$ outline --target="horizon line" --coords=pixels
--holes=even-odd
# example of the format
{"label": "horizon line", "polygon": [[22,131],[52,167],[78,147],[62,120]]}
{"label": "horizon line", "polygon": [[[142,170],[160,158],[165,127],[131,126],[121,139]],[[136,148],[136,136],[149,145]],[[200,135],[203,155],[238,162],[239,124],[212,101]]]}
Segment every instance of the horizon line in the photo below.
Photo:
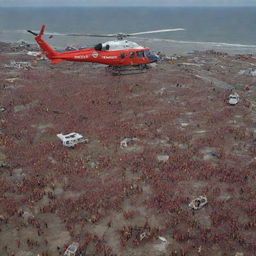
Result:
{"label": "horizon line", "polygon": [[179,5],[167,5],[159,6],[151,5],[153,6],[145,5],[137,5],[139,6],[131,5],[106,5],[108,6],[101,5],[103,6],[97,5],[61,5],[63,6],[55,5],[36,5],[10,6],[0,6],[0,8],[16,8],[35,7],[80,7],[78,8],[83,7],[102,8],[113,8],[128,7],[132,7],[136,8],[141,7],[146,8],[144,7],[151,8],[157,8],[176,7],[188,8],[195,7],[224,7],[228,8],[235,7],[256,7],[256,4],[252,4],[254,5],[197,5],[192,6],[188,5],[189,6]]}

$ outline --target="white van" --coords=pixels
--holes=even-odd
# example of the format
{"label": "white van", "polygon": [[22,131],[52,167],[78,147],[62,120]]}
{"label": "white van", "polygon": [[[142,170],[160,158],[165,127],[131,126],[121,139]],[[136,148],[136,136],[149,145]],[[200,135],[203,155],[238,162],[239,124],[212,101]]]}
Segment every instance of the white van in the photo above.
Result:
{"label": "white van", "polygon": [[64,146],[70,147],[74,147],[76,144],[84,142],[88,142],[88,140],[86,139],[80,134],[73,132],[65,135],[61,133],[59,134],[57,134],[57,136],[62,142]]}

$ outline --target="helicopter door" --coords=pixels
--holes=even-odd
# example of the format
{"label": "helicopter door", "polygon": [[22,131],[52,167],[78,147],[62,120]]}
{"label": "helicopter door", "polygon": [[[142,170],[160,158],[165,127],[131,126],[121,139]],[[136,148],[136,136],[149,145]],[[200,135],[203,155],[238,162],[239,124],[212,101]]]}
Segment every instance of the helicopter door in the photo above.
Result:
{"label": "helicopter door", "polygon": [[121,52],[120,55],[120,64],[124,64],[125,60],[126,57],[125,52]]}
{"label": "helicopter door", "polygon": [[145,60],[144,55],[144,51],[137,51],[136,54],[138,64],[144,63]]}
{"label": "helicopter door", "polygon": [[130,53],[130,58],[134,58],[135,56],[135,52],[130,52],[129,55]]}
{"label": "helicopter door", "polygon": [[144,57],[144,52],[142,51],[137,51],[136,53],[137,57],[142,58]]}

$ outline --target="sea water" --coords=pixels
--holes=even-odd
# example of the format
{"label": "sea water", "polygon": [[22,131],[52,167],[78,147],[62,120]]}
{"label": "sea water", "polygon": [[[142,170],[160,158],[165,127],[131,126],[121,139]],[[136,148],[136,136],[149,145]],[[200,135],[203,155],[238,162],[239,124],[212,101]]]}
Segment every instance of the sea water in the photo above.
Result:
{"label": "sea water", "polygon": [[55,36],[47,41],[55,47],[64,47],[68,45],[90,46],[100,42],[110,40],[106,38],[98,38],[78,37],[74,38],[57,35],[59,33],[84,33],[103,34],[123,32],[127,33],[170,28],[184,28],[186,31],[142,35],[141,38],[133,38],[130,40],[152,47],[155,51],[160,50],[179,53],[195,50],[215,49],[230,52],[256,53],[256,7],[176,7],[172,8],[140,7],[124,7],[120,8],[110,7],[64,7],[60,8],[54,7],[35,8],[24,7],[20,8],[0,8],[0,41],[13,42],[20,40],[33,41],[33,36],[25,31],[28,29],[38,31],[43,23],[47,26],[47,32],[55,34]]}

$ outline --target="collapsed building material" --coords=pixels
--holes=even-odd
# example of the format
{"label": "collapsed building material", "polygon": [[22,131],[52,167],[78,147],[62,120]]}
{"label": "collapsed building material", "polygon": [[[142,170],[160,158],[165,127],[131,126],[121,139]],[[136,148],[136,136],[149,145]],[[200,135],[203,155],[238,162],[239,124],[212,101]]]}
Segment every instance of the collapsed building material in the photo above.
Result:
{"label": "collapsed building material", "polygon": [[238,56],[237,54],[237,59],[248,60],[252,58],[253,58],[251,54],[239,54]]}
{"label": "collapsed building material", "polygon": [[164,237],[159,236],[158,238],[162,241],[162,242],[167,243],[167,239]]}
{"label": "collapsed building material", "polygon": [[70,147],[74,147],[76,144],[84,142],[88,142],[88,139],[85,139],[81,134],[74,132],[70,133],[65,135],[61,133],[59,134],[57,134],[57,136],[62,142],[64,146]]}
{"label": "collapsed building material", "polygon": [[152,68],[156,68],[157,67],[157,63],[150,63],[149,62],[148,67]]}
{"label": "collapsed building material", "polygon": [[12,68],[23,69],[27,70],[32,68],[31,64],[28,62],[21,62],[11,61],[10,64],[5,64],[4,67],[7,68]]}
{"label": "collapsed building material", "polygon": [[199,196],[199,197],[195,199],[190,202],[189,207],[193,209],[194,210],[198,210],[205,206],[208,202],[206,197],[202,196]]}
{"label": "collapsed building material", "polygon": [[236,256],[244,256],[244,253],[237,252],[235,255]]}
{"label": "collapsed building material", "polygon": [[23,48],[30,47],[30,43],[26,41],[22,40],[19,40],[15,43],[18,44],[18,47]]}
{"label": "collapsed building material", "polygon": [[147,236],[146,233],[147,232],[144,232],[140,234],[140,241],[141,241]]}
{"label": "collapsed building material", "polygon": [[0,112],[5,112],[6,111],[6,107],[4,106],[0,106]]}
{"label": "collapsed building material", "polygon": [[162,95],[165,93],[166,93],[166,88],[162,88],[156,92],[159,94]]}
{"label": "collapsed building material", "polygon": [[169,156],[167,155],[157,155],[157,160],[160,162],[167,162],[169,160]]}
{"label": "collapsed building material", "polygon": [[41,60],[47,60],[47,57],[41,52],[33,51],[29,51],[28,50],[27,55],[31,56],[36,57]]}
{"label": "collapsed building material", "polygon": [[53,110],[51,111],[55,114],[64,114],[64,112],[57,110]]}
{"label": "collapsed building material", "polygon": [[28,50],[27,55],[36,57],[41,56],[42,53],[40,52],[29,51]]}
{"label": "collapsed building material", "polygon": [[31,213],[27,211],[22,211],[22,209],[19,213],[20,216],[26,220],[28,220],[30,218],[34,218],[34,215]]}
{"label": "collapsed building material", "polygon": [[0,224],[2,222],[6,222],[7,221],[7,217],[4,215],[0,215]]}
{"label": "collapsed building material", "polygon": [[198,63],[196,64],[200,63],[200,61],[199,57],[195,57],[192,59],[193,63]]}
{"label": "collapsed building material", "polygon": [[203,64],[189,63],[181,63],[177,65],[180,66],[192,66],[201,67],[202,65]]}
{"label": "collapsed building material", "polygon": [[3,161],[0,161],[0,168],[8,168],[11,166],[9,164]]}
{"label": "collapsed building material", "polygon": [[159,236],[158,238],[161,242],[154,245],[153,244],[154,249],[160,252],[165,253],[168,245],[168,242],[166,238],[164,237]]}
{"label": "collapsed building material", "polygon": [[236,105],[239,101],[239,95],[236,93],[232,93],[234,94],[230,94],[228,98],[228,103],[231,105]]}
{"label": "collapsed building material", "polygon": [[9,79],[4,79],[8,82],[13,83],[17,80],[19,80],[19,78],[7,78]]}
{"label": "collapsed building material", "polygon": [[138,141],[138,139],[134,138],[126,138],[120,142],[120,148],[123,149],[127,148],[128,146],[128,144],[132,143],[134,141]]}
{"label": "collapsed building material", "polygon": [[64,256],[75,256],[79,246],[79,243],[75,242],[73,242],[73,243],[69,245],[64,254]]}
{"label": "collapsed building material", "polygon": [[240,70],[239,73],[241,75],[243,75],[256,76],[256,70],[252,69],[251,67],[250,69],[244,70]]}

